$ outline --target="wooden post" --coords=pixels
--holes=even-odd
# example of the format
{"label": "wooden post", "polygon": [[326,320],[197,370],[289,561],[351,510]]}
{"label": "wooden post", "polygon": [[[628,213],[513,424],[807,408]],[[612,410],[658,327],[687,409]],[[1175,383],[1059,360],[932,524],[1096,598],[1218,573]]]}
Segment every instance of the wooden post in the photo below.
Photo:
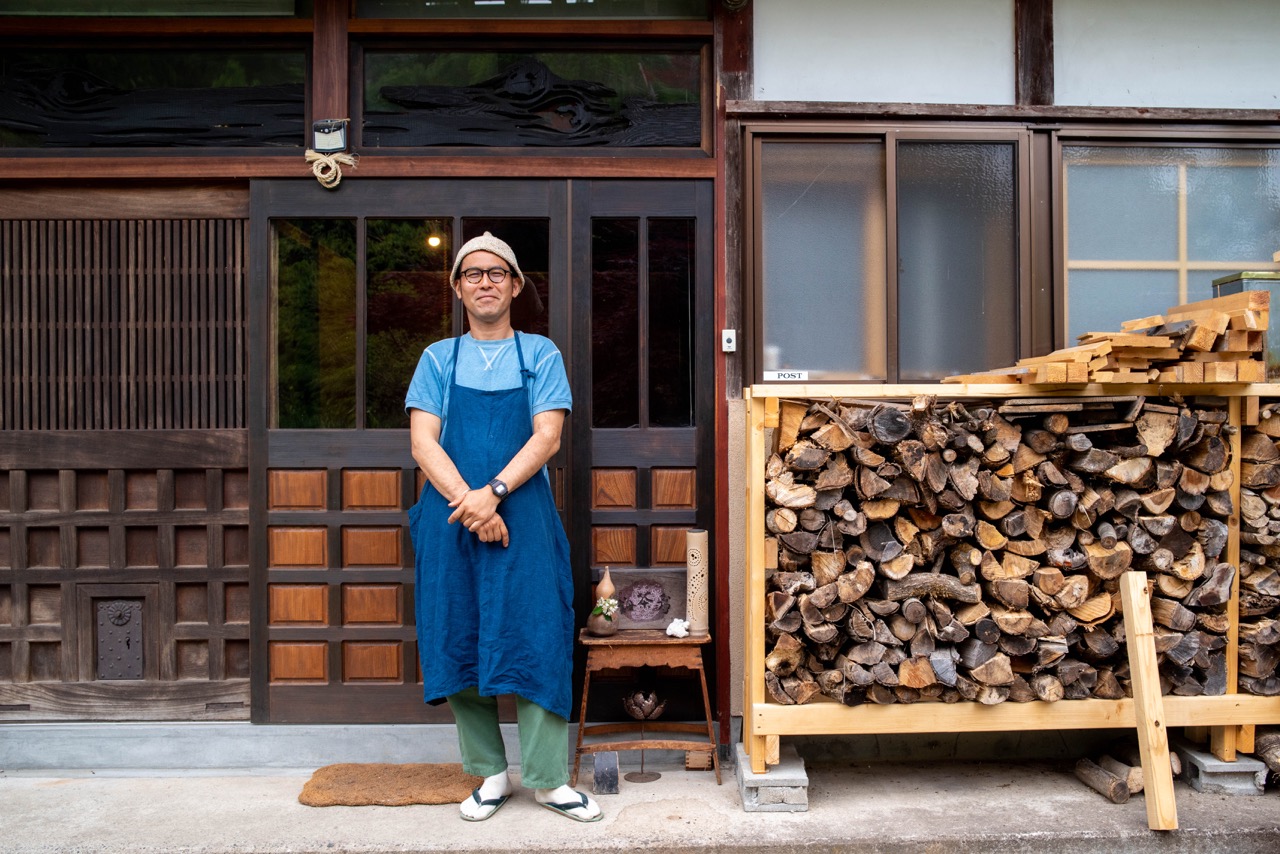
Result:
{"label": "wooden post", "polygon": [[745,446],[747,487],[745,532],[747,547],[745,579],[746,599],[744,610],[745,621],[743,737],[744,748],[750,759],[753,773],[764,773],[767,769],[767,739],[755,732],[754,714],[756,705],[765,702],[764,675],[764,592],[765,588],[764,565],[764,432],[767,420],[765,403],[771,403],[776,425],[777,398],[767,400],[754,398],[749,388],[744,393],[747,433]]}
{"label": "wooden post", "polygon": [[[1233,511],[1228,520],[1228,534],[1226,560],[1237,569],[1231,585],[1231,594],[1226,606],[1228,619],[1226,655],[1226,694],[1238,693],[1239,650],[1240,536],[1241,477],[1242,473],[1241,449],[1244,415],[1244,400],[1235,396],[1228,400],[1228,423],[1236,428],[1229,438],[1233,479],[1230,491]],[[1237,736],[1240,728],[1232,726],[1221,726],[1210,729],[1210,751],[1222,761],[1235,761],[1238,747]]]}
{"label": "wooden post", "polygon": [[1128,571],[1122,574],[1120,583],[1128,655],[1132,678],[1134,713],[1144,777],[1144,792],[1149,827],[1154,830],[1172,830],[1178,827],[1172,775],[1169,759],[1168,735],[1163,710],[1154,640],[1154,631],[1146,573]]}

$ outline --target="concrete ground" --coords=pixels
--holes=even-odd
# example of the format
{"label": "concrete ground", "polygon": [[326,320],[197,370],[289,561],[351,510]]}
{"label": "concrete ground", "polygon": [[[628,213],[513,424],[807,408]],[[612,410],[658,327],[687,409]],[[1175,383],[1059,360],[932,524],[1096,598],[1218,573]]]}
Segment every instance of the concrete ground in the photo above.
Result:
{"label": "concrete ground", "polygon": [[[185,772],[155,771],[0,771],[0,850],[8,854],[156,852],[282,852],[547,852],[581,854],[643,850],[649,852],[971,852],[1053,851],[1057,854],[1106,850],[1168,852],[1280,852],[1280,793],[1274,785],[1261,796],[1209,795],[1177,783],[1179,831],[1150,832],[1141,795],[1115,806],[1075,780],[1069,762],[808,762],[809,810],[801,813],[744,812],[731,767],[718,787],[711,773],[660,765],[661,779],[651,783],[620,782],[620,794],[599,796],[606,817],[594,825],[577,823],[538,807],[524,789],[488,822],[470,823],[459,820],[456,806],[309,808],[296,801],[309,770]],[[592,782],[585,768],[581,787]]]}

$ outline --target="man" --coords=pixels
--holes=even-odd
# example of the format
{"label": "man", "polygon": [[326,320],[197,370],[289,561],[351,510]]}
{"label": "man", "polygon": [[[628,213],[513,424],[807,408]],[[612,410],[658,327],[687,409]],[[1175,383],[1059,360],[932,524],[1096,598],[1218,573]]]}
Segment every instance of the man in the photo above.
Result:
{"label": "man", "polygon": [[515,694],[521,751],[521,780],[542,806],[578,821],[600,820],[600,807],[586,795],[569,788],[567,758],[574,624],[568,544],[554,504],[544,464],[557,452],[571,398],[562,358],[552,342],[541,336],[515,333],[511,325],[511,303],[526,284],[511,246],[487,232],[460,247],[450,277],[451,287],[469,319],[470,333],[433,344],[425,350],[406,395],[413,454],[428,481],[409,518],[416,556],[416,616],[426,701],[448,701],[456,721],[465,771],[486,779],[460,807],[463,820],[484,821],[505,804],[513,790],[498,722],[497,694]]}

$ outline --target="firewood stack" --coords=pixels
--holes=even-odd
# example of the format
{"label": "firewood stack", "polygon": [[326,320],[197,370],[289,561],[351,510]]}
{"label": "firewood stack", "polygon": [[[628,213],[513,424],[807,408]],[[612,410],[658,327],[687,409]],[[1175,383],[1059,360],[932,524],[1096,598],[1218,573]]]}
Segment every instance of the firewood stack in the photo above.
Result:
{"label": "firewood stack", "polygon": [[1242,436],[1241,515],[1240,663],[1239,685],[1242,691],[1269,696],[1280,696],[1280,677],[1276,674],[1280,660],[1280,446],[1280,404],[1270,404],[1261,408],[1259,426],[1245,429]]}
{"label": "firewood stack", "polygon": [[974,700],[984,703],[1097,697],[1115,699],[1131,694],[1117,579],[1129,567],[1148,571],[1154,579],[1152,601],[1163,691],[1187,695],[1226,692],[1226,604],[1236,570],[1224,561],[1231,480],[1224,410],[1194,408],[1178,399],[1133,397],[1018,399],[999,403],[945,403],[921,396],[906,404],[837,400],[782,403],[773,453],[766,463],[766,691],[779,704],[807,703],[821,693],[845,704]]}
{"label": "firewood stack", "polygon": [[1123,322],[1119,332],[1090,332],[1079,337],[1079,344],[1044,355],[1022,359],[1015,366],[944,378],[946,383],[1008,383],[1043,384],[1104,383],[1141,384],[1153,382],[1202,383],[1262,382],[1266,380],[1266,334],[1269,318],[1269,291],[1247,291],[1203,301],[1171,307],[1163,314]]}

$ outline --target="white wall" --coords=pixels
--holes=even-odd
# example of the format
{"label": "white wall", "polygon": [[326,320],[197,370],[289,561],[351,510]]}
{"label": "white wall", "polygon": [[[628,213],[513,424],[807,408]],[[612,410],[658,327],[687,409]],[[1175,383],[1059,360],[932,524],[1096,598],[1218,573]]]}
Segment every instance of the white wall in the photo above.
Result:
{"label": "white wall", "polygon": [[1054,0],[1055,101],[1060,105],[1280,109],[1280,1],[1266,0]]}
{"label": "white wall", "polygon": [[997,104],[1013,104],[1015,99],[1013,0],[754,0],[755,99],[761,100]]}

